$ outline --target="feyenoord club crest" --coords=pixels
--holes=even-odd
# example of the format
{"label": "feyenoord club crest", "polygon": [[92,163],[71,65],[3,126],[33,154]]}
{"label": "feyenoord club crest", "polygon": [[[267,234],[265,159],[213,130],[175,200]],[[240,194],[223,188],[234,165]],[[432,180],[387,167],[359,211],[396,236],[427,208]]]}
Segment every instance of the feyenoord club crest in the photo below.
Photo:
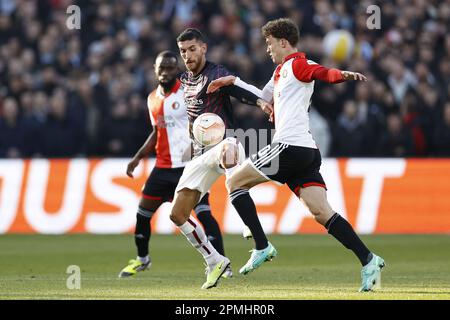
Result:
{"label": "feyenoord club crest", "polygon": [[177,102],[174,102],[171,107],[172,107],[173,110],[177,110],[180,106],[181,105]]}

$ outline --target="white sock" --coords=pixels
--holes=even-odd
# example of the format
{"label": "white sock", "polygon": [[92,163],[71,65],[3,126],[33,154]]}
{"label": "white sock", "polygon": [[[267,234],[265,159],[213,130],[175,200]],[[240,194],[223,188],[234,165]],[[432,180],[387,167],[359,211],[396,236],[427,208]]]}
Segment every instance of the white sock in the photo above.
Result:
{"label": "white sock", "polygon": [[200,223],[191,216],[190,216],[187,222],[180,226],[179,227],[180,231],[185,235],[187,239],[191,244],[203,257],[209,266],[217,264],[220,260],[221,256],[212,245],[208,239]]}
{"label": "white sock", "polygon": [[138,260],[143,263],[144,263],[144,264],[149,262],[149,260],[150,260],[148,255],[144,257],[141,257],[137,256],[137,260]]}

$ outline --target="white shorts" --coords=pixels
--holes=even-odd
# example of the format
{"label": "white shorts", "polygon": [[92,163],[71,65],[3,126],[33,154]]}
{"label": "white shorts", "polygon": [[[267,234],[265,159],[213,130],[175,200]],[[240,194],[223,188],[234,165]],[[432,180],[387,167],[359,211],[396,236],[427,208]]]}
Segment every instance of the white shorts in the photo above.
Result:
{"label": "white shorts", "polygon": [[245,151],[241,143],[237,141],[237,139],[232,137],[228,137],[212,148],[196,158],[192,159],[185,167],[182,175],[175,190],[175,198],[179,191],[185,188],[193,190],[198,190],[201,194],[199,200],[207,193],[213,184],[221,175],[225,174],[225,170],[219,166],[223,144],[227,143],[238,144],[238,164],[241,164],[245,159]]}

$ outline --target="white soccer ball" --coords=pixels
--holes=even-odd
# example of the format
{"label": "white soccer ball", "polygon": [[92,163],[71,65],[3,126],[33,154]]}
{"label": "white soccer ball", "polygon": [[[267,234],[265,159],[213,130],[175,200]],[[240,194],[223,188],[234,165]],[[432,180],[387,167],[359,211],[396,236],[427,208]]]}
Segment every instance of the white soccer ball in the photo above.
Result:
{"label": "white soccer ball", "polygon": [[222,141],[225,133],[225,125],[221,117],[213,113],[204,113],[197,117],[193,124],[193,134],[196,141],[203,146],[211,146],[216,144]]}
{"label": "white soccer ball", "polygon": [[355,42],[353,35],[349,32],[345,30],[332,30],[326,34],[323,40],[323,49],[326,56],[331,58],[338,63],[343,62],[349,59],[352,55],[354,50]]}

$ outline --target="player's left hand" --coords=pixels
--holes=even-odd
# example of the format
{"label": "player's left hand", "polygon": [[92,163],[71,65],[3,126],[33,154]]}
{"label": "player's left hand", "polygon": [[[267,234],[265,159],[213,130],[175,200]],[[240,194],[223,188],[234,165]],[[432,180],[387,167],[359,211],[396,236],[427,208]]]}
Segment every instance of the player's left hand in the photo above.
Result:
{"label": "player's left hand", "polygon": [[367,81],[367,79],[363,74],[356,72],[345,71],[341,71],[343,76],[344,80],[348,80],[363,81]]}
{"label": "player's left hand", "polygon": [[134,178],[133,173],[134,169],[139,165],[140,159],[135,157],[128,163],[126,173],[130,178]]}
{"label": "player's left hand", "polygon": [[235,76],[230,75],[228,76],[222,77],[214,80],[209,84],[206,92],[207,94],[212,93],[213,93],[222,87],[226,86],[233,85],[236,78]]}
{"label": "player's left hand", "polygon": [[273,122],[273,111],[274,113],[273,105],[266,101],[262,99],[258,99],[257,101],[257,105],[268,115],[269,115],[269,121],[272,122]]}

